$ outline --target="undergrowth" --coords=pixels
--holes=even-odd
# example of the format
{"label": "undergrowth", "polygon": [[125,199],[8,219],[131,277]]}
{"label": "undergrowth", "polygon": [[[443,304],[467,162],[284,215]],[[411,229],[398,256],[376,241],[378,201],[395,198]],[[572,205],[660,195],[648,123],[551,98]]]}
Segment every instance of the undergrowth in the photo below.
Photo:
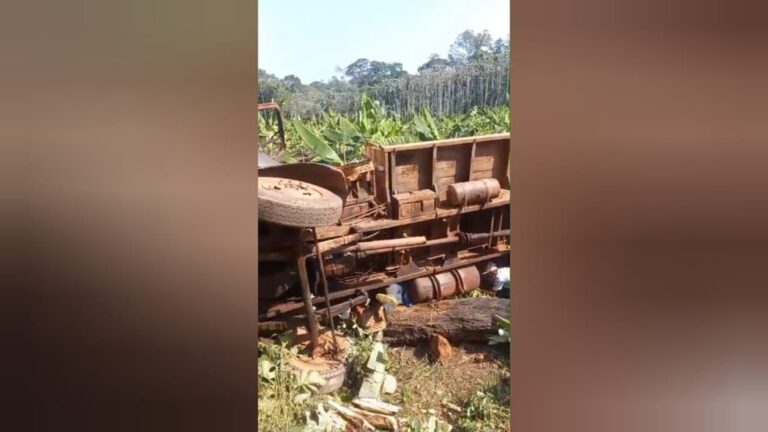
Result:
{"label": "undergrowth", "polygon": [[[496,386],[496,388],[490,391],[478,391],[465,402],[461,417],[458,418],[457,424],[460,431],[465,432],[505,432],[509,430],[509,421],[510,415],[509,404],[508,385],[504,386]],[[503,391],[506,386],[507,390]]]}
{"label": "undergrowth", "polygon": [[354,393],[360,386],[363,380],[369,373],[366,367],[368,361],[373,350],[374,342],[373,336],[367,333],[355,324],[349,327],[344,326],[350,336],[351,342],[347,375],[345,385]]}
{"label": "undergrowth", "polygon": [[492,292],[486,291],[479,289],[474,289],[476,290],[469,291],[461,294],[456,298],[468,298],[489,297],[494,297],[494,294]]}
{"label": "undergrowth", "polygon": [[314,372],[303,371],[299,374],[289,367],[288,362],[297,355],[299,349],[295,346],[289,348],[285,342],[269,344],[259,344],[259,366],[258,419],[260,431],[267,432],[290,431],[304,423],[304,413],[310,405],[309,400],[323,382]]}
{"label": "undergrowth", "polygon": [[[471,360],[478,356],[457,347],[457,357],[452,365],[441,365],[410,349],[397,348],[389,349],[390,361],[387,371],[397,377],[398,387],[395,395],[385,395],[384,400],[402,406],[398,416],[403,422],[403,432],[441,431],[439,424],[430,425],[431,418],[442,419],[453,426],[452,432],[500,432],[509,430],[509,402],[508,357],[503,353],[493,354],[496,350],[486,346],[481,363]],[[311,375],[294,373],[287,363],[298,354],[298,348],[283,342],[259,345],[259,403],[258,410],[259,430],[263,432],[323,431],[333,427],[328,424],[315,428],[307,422],[307,413],[319,413],[322,397],[314,394],[318,384]],[[363,378],[369,374],[366,366],[375,342],[373,336],[354,325],[342,326],[350,337],[349,363],[345,385],[331,396],[347,404],[355,397]],[[446,402],[453,403],[456,411],[446,408]],[[328,422],[328,416],[317,415]]]}

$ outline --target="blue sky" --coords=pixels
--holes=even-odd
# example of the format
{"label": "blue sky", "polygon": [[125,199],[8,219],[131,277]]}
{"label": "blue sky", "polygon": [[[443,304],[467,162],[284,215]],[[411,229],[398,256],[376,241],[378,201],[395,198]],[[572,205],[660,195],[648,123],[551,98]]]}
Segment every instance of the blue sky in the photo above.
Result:
{"label": "blue sky", "polygon": [[258,24],[259,68],[281,77],[291,74],[298,76],[305,84],[318,80],[327,80],[336,74],[336,67],[345,67],[359,58],[390,62],[400,62],[409,73],[416,73],[419,66],[428,60],[430,53],[446,56],[449,47],[459,33],[467,29],[477,31],[488,30],[494,39],[509,35],[509,0],[300,0],[258,0]]}

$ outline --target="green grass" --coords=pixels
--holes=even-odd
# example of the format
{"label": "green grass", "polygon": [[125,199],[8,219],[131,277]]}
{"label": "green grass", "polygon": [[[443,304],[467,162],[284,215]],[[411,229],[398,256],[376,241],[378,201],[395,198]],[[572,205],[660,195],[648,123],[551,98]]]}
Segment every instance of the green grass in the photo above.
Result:
{"label": "green grass", "polygon": [[258,412],[259,432],[287,431],[302,422],[303,410],[303,403],[293,403],[294,398],[298,395],[297,381],[288,369],[287,362],[296,355],[296,350],[288,349],[284,343],[269,344],[259,344],[259,379]]}
{"label": "green grass", "polygon": [[299,375],[288,366],[288,362],[297,355],[298,350],[295,346],[290,347],[284,342],[269,344],[259,344],[259,367],[258,418],[260,432],[286,432],[294,430],[305,422],[304,412],[315,406],[318,398],[313,396],[319,383],[315,382],[313,377],[306,375]]}
{"label": "green grass", "polygon": [[509,385],[497,385],[490,389],[483,391],[478,391],[465,401],[462,414],[457,423],[459,430],[463,432],[505,432],[509,430],[509,421],[510,417],[509,402]]}

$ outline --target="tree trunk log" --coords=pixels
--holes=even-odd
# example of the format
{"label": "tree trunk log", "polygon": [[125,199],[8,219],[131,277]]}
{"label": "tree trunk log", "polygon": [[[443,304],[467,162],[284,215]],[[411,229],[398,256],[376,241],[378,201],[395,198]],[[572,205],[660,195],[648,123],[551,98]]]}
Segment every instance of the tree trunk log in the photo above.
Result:
{"label": "tree trunk log", "polygon": [[489,336],[497,333],[495,314],[505,318],[509,318],[509,299],[486,297],[472,298],[451,299],[430,303],[418,304],[411,307],[400,306],[389,312],[389,322],[387,327],[384,331],[384,340],[389,343],[397,345],[401,344],[412,345],[426,341],[432,334],[440,334],[453,343],[465,341],[478,342],[486,342]]}

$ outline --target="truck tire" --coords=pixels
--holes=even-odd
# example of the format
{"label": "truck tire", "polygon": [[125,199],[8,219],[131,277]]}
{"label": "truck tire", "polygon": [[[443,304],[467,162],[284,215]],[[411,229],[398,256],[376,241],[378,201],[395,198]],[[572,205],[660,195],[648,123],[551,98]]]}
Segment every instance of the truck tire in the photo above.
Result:
{"label": "truck tire", "polygon": [[336,224],[341,218],[343,203],[339,196],[324,188],[301,181],[283,178],[271,177],[259,177],[258,182],[258,209],[259,219],[281,225],[296,227],[311,227],[326,226]]}
{"label": "truck tire", "polygon": [[316,361],[297,359],[291,359],[288,364],[297,371],[306,370],[315,371],[327,382],[318,389],[318,394],[326,394],[331,393],[341,388],[345,381],[347,373],[349,360],[346,354],[343,358],[336,362],[326,362],[321,359]]}

